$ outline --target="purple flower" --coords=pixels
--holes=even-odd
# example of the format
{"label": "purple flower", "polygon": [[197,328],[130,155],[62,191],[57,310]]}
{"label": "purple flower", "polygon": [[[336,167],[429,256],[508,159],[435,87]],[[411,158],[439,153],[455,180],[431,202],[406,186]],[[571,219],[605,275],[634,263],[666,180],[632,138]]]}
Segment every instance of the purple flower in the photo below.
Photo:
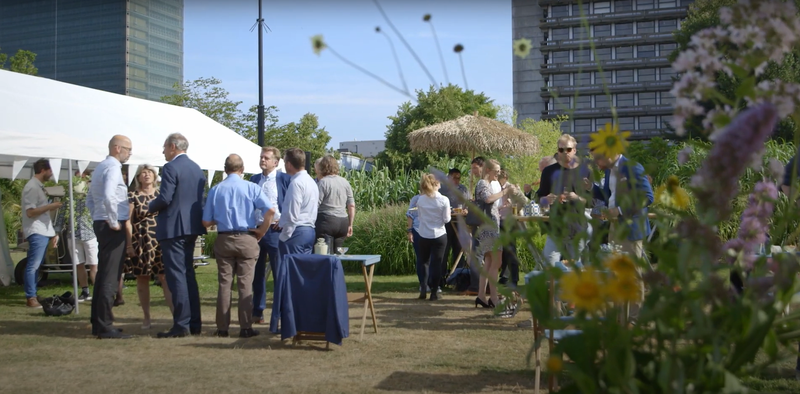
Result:
{"label": "purple flower", "polygon": [[684,165],[685,164],[689,161],[690,157],[693,152],[693,148],[691,146],[687,146],[680,151],[679,150],[678,157],[678,161],[680,165]]}
{"label": "purple flower", "polygon": [[745,111],[735,118],[726,128],[719,132],[715,142],[708,156],[697,173],[692,179],[691,183],[697,198],[697,207],[709,224],[714,224],[726,219],[730,216],[732,209],[730,199],[739,193],[739,179],[752,162],[754,157],[760,157],[763,150],[764,143],[773,131],[777,122],[777,112],[774,106],[768,102],[752,108]]}
{"label": "purple flower", "polygon": [[724,249],[729,251],[728,262],[735,263],[741,255],[743,267],[750,269],[755,261],[759,246],[767,241],[767,233],[769,229],[769,220],[773,213],[774,204],[778,197],[777,185],[770,181],[761,181],[755,185],[753,192],[749,196],[748,206],[743,212],[739,230],[737,238],[731,240],[725,244]]}
{"label": "purple flower", "polygon": [[546,197],[542,197],[539,204],[542,208],[546,208],[549,207],[550,203],[549,199]]}

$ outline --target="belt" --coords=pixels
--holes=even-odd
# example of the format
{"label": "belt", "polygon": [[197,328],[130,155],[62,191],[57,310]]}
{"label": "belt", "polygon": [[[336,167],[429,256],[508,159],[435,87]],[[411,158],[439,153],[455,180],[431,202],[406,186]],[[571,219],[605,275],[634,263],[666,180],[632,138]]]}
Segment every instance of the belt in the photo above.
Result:
{"label": "belt", "polygon": [[240,235],[247,234],[245,235],[250,235],[254,234],[248,231],[222,231],[217,233],[220,235]]}

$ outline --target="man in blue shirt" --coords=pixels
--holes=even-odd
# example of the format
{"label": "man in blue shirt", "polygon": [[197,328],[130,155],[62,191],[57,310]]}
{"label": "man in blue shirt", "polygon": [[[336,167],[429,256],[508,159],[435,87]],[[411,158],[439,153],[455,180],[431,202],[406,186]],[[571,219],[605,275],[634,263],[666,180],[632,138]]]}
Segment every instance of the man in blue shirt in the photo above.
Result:
{"label": "man in blue shirt", "polygon": [[[239,296],[238,313],[241,338],[250,338],[260,333],[252,328],[253,320],[253,278],[260,249],[258,242],[266,233],[272,223],[276,210],[257,184],[243,180],[243,162],[240,156],[232,154],[225,160],[225,171],[228,177],[210,190],[203,213],[202,224],[207,227],[217,224],[218,234],[214,247],[218,271],[219,285],[216,316],[217,336],[228,337],[228,330],[230,323],[231,291],[234,272],[237,277]],[[262,223],[256,228],[256,210],[264,213]]]}
{"label": "man in blue shirt", "polygon": [[315,225],[319,203],[319,190],[318,186],[305,169],[305,152],[298,148],[290,148],[285,153],[284,160],[287,174],[292,176],[291,180],[281,207],[281,217],[278,224],[282,229],[279,238],[279,248],[281,256],[288,254],[312,254],[315,237]]}

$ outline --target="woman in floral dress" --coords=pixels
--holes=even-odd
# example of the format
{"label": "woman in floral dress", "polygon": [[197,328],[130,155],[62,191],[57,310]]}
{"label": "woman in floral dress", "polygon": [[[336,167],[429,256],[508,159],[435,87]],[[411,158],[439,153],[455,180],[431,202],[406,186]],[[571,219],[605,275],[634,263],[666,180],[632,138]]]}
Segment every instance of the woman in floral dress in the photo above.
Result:
{"label": "woman in floral dress", "polygon": [[162,252],[155,235],[156,223],[155,215],[149,215],[148,210],[149,203],[158,196],[157,171],[153,166],[145,165],[139,167],[134,180],[134,191],[128,193],[130,219],[126,224],[127,240],[127,258],[125,264],[126,273],[133,273],[137,279],[137,291],[144,315],[142,329],[149,329],[151,325],[150,306],[150,283],[151,275],[157,274],[167,303],[171,311],[173,309],[171,293],[166,285],[162,260]]}

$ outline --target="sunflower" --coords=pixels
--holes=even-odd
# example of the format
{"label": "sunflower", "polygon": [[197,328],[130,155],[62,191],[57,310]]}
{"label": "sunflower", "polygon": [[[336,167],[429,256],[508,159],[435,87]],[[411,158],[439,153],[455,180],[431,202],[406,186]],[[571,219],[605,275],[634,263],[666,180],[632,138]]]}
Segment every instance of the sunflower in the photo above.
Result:
{"label": "sunflower", "polygon": [[559,355],[553,355],[548,358],[546,364],[548,372],[559,373],[563,368],[563,358]]}
{"label": "sunflower", "polygon": [[529,55],[532,47],[532,41],[526,38],[522,38],[518,40],[513,41],[514,55],[524,59]]}
{"label": "sunflower", "polygon": [[605,287],[605,291],[611,299],[618,303],[631,302],[636,302],[641,300],[641,284],[639,279],[634,275],[618,275],[607,283]]}
{"label": "sunflower", "polygon": [[604,305],[604,290],[598,274],[594,269],[590,268],[582,271],[572,271],[562,276],[560,286],[560,299],[574,304],[577,309],[593,312],[602,309]]}
{"label": "sunflower", "polygon": [[670,175],[666,184],[660,186],[656,189],[655,196],[655,202],[670,208],[675,208],[680,210],[684,210],[690,206],[690,198],[688,194],[684,189],[680,187],[679,180],[675,175]]}
{"label": "sunflower", "polygon": [[598,153],[608,158],[613,158],[623,153],[629,144],[629,143],[626,139],[631,135],[630,131],[626,131],[620,132],[617,125],[611,125],[610,123],[606,123],[604,129],[599,129],[596,133],[592,133],[589,145],[590,150]]}
{"label": "sunflower", "polygon": [[605,264],[615,275],[622,276],[628,276],[636,274],[636,267],[634,262],[631,257],[625,254],[616,253],[606,259]]}
{"label": "sunflower", "polygon": [[315,54],[320,55],[321,51],[325,49],[327,46],[325,43],[322,35],[316,35],[312,37],[311,36],[312,47]]}

